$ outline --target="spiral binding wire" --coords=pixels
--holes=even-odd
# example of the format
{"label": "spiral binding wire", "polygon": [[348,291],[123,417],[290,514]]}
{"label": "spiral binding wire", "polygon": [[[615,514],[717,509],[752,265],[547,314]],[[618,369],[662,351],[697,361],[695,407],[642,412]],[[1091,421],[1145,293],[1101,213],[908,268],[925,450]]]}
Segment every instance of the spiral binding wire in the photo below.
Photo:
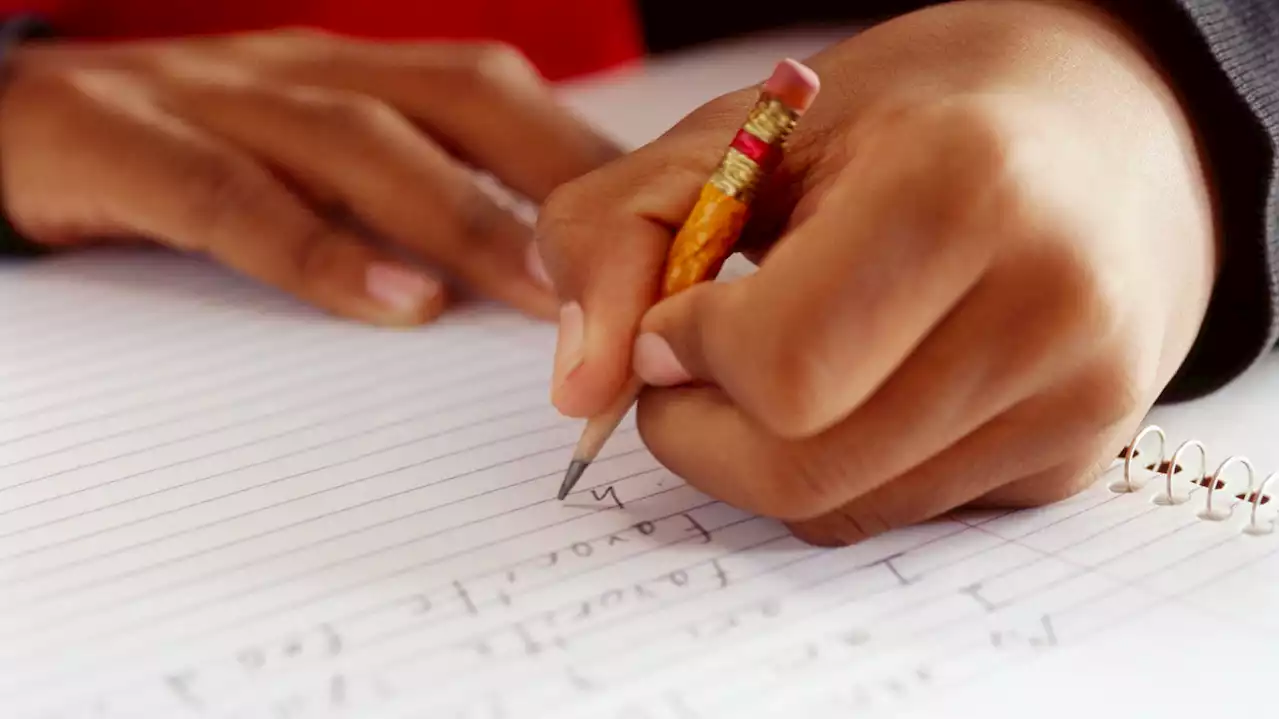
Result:
{"label": "spiral binding wire", "polygon": [[1209,471],[1208,451],[1204,443],[1194,439],[1185,441],[1166,459],[1168,440],[1166,432],[1158,425],[1147,425],[1134,435],[1132,440],[1124,449],[1119,458],[1123,460],[1122,480],[1111,485],[1112,492],[1127,493],[1138,491],[1143,488],[1135,483],[1132,468],[1134,458],[1143,454],[1139,447],[1147,437],[1154,435],[1158,440],[1159,455],[1149,467],[1164,476],[1164,492],[1152,498],[1155,503],[1168,506],[1181,504],[1189,500],[1192,496],[1180,497],[1175,495],[1173,479],[1183,468],[1178,461],[1188,450],[1197,450],[1200,461],[1199,471],[1192,483],[1206,488],[1204,503],[1197,516],[1206,521],[1223,521],[1231,517],[1238,502],[1227,506],[1214,506],[1215,493],[1226,488],[1229,484],[1223,477],[1238,464],[1247,475],[1248,484],[1244,492],[1236,494],[1235,498],[1250,505],[1249,521],[1242,531],[1254,536],[1271,534],[1280,520],[1273,518],[1265,522],[1259,522],[1258,510],[1261,505],[1277,499],[1266,492],[1277,475],[1273,471],[1255,488],[1256,469],[1248,457],[1233,455],[1222,461],[1210,476]]}

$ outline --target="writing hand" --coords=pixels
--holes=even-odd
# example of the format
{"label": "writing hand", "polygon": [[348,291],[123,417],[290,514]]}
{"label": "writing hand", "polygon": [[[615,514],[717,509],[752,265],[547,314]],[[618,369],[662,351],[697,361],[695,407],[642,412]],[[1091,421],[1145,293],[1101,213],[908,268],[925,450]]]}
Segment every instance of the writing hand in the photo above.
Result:
{"label": "writing hand", "polygon": [[[24,45],[13,57],[0,111],[0,148],[5,206],[13,223],[26,235],[53,247],[105,239],[147,237],[184,250],[207,253],[232,268],[344,316],[378,323],[409,324],[430,320],[446,306],[446,278],[540,317],[554,317],[556,304],[531,250],[529,226],[482,189],[462,162],[473,164],[532,200],[542,201],[553,188],[617,155],[614,148],[558,106],[530,66],[511,50],[494,45],[367,43],[308,32],[276,32],[241,36],[113,44]],[[420,263],[444,272],[444,278],[418,270]]]}
{"label": "writing hand", "polygon": [[781,172],[761,194],[744,243],[760,268],[745,279],[701,285],[648,309],[658,281],[664,250],[755,95],[753,87],[713,100],[647,147],[555,192],[539,220],[542,249],[565,305],[552,398],[564,413],[581,418],[601,411],[634,368],[652,387],[640,399],[638,419],[642,437],[662,463],[708,493],[744,508],[788,521],[799,536],[818,543],[847,543],[976,502],[1018,506],[1054,501],[1076,492],[1108,462],[1182,362],[1206,308],[1216,262],[1212,210],[1191,131],[1164,80],[1114,21],[1081,3],[966,2],[932,8],[886,22],[807,61],[822,77],[823,92],[797,129]]}

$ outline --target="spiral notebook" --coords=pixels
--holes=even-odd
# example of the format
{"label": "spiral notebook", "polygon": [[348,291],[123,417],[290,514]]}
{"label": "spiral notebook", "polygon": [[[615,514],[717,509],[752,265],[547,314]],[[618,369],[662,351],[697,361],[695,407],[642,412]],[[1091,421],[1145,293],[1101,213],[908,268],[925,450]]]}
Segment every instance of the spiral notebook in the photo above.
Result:
{"label": "spiral notebook", "polygon": [[[1120,457],[1098,484],[1053,507],[1010,513],[958,513],[843,549],[818,550],[794,540],[780,525],[713,501],[661,469],[627,423],[567,504],[551,499],[579,426],[556,415],[546,402],[553,331],[486,306],[454,314],[427,331],[375,331],[334,321],[208,265],[161,253],[97,252],[24,267],[0,267],[0,715],[5,719],[523,719],[665,719],[882,716],[1245,716],[1275,704],[1267,683],[1280,658],[1280,533],[1274,530],[1280,485],[1255,493],[1279,463],[1280,363],[1273,361],[1211,399],[1155,412],[1127,468]],[[715,93],[756,81],[779,56],[805,56],[831,36],[732,45],[572,93],[573,105],[633,143],[651,137]],[[1198,444],[1202,439],[1210,478],[1200,479]],[[1159,471],[1177,453],[1174,477]]]}
{"label": "spiral notebook", "polygon": [[90,253],[0,272],[0,714],[10,719],[414,717],[473,719],[926,716],[1064,715],[1084,711],[1196,717],[1204,706],[1235,716],[1276,716],[1278,541],[1273,465],[1231,457],[1234,448],[1150,427],[1097,485],[1058,505],[1018,512],[961,512],[838,550],[800,544],[778,524],[715,502],[662,469],[625,424],[581,488],[563,504],[552,499],[579,426],[556,415],[546,400],[554,331],[491,307],[463,309],[427,330],[385,332],[336,321],[200,262],[161,253]]}

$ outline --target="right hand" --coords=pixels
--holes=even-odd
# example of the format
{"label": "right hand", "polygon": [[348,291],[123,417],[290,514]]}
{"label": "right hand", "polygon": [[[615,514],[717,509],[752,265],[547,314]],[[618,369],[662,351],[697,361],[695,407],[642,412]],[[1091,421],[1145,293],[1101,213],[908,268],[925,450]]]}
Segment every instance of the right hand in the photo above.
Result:
{"label": "right hand", "polygon": [[416,324],[435,318],[446,305],[445,283],[418,264],[437,267],[477,292],[540,318],[553,317],[558,306],[533,249],[530,227],[479,186],[457,157],[472,163],[521,195],[539,203],[556,187],[617,157],[618,150],[560,107],[535,72],[516,51],[489,44],[377,44],[294,31],[215,38],[112,44],[31,44],[14,52],[0,105],[0,153],[4,206],[13,225],[31,240],[53,247],[104,239],[146,238],[186,251],[207,253],[234,270],[275,286],[338,315],[379,324]]}
{"label": "right hand", "polygon": [[608,407],[633,372],[647,383],[635,420],[644,443],[665,467],[715,499],[787,522],[799,537],[817,544],[844,544],[928,520],[965,505],[1020,507],[1064,500],[1091,484],[1133,432],[1188,355],[1211,295],[1218,254],[1211,186],[1198,157],[1194,131],[1170,83],[1122,21],[1089,2],[1004,0],[945,4],[902,15],[830,47],[809,60],[824,89],[793,135],[772,181],[760,189],[739,247],[757,256],[759,271],[729,282],[704,282],[654,304],[673,231],[682,224],[759,91],[749,86],[714,99],[638,151],[558,190],[539,217],[539,239],[565,304],[552,399],[567,416],[590,417]]}

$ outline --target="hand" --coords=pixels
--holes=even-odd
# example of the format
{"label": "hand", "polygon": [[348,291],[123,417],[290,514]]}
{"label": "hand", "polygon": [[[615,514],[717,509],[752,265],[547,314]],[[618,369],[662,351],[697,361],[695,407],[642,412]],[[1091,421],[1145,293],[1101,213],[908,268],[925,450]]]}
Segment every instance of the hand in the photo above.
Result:
{"label": "hand", "polygon": [[104,45],[57,44],[25,46],[14,56],[0,106],[0,144],[5,208],[18,230],[46,245],[61,246],[101,239],[146,237],[183,250],[207,253],[229,266],[343,316],[384,324],[414,324],[433,318],[446,306],[445,280],[423,264],[535,316],[554,317],[556,304],[531,244],[531,226],[474,180],[459,158],[478,166],[529,199],[541,202],[554,187],[615,157],[617,150],[555,104],[548,89],[519,54],[501,46],[452,44],[371,44],[309,32],[276,32],[232,37]]}
{"label": "hand", "polygon": [[633,369],[652,386],[641,397],[637,418],[643,438],[661,462],[705,492],[746,509],[785,520],[801,538],[820,544],[844,544],[974,503],[1019,506],[1056,501],[1081,489],[1114,456],[1188,352],[1207,304],[1216,265],[1213,213],[1192,134],[1164,79],[1117,23],[1089,5],[972,0],[932,8],[888,21],[809,60],[824,88],[794,135],[778,180],[763,191],[743,243],[761,266],[746,278],[698,286],[651,308],[666,247],[755,97],[753,87],[715,99],[639,152],[558,190],[541,213],[538,232],[551,274],[565,300],[552,399],[562,412],[579,418],[600,412]]}

